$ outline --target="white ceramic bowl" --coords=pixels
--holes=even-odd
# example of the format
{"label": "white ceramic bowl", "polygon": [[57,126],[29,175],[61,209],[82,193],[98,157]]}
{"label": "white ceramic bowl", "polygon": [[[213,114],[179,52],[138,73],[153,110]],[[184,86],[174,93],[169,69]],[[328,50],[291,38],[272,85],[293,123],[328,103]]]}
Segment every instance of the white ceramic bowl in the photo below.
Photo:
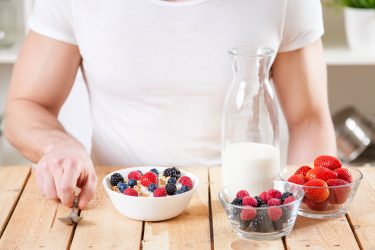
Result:
{"label": "white ceramic bowl", "polygon": [[117,170],[105,176],[102,183],[114,207],[122,214],[127,217],[135,220],[150,221],[157,221],[166,220],[177,216],[185,210],[199,184],[199,178],[188,172],[180,169],[182,177],[184,175],[190,177],[193,183],[193,188],[187,192],[173,196],[157,197],[149,196],[151,197],[138,197],[130,196],[111,190],[110,177],[113,173],[119,173],[125,177],[127,177],[128,173],[135,170],[140,170],[144,173],[154,168],[156,168],[161,174],[167,167],[158,167],[152,166],[150,167],[136,167]]}

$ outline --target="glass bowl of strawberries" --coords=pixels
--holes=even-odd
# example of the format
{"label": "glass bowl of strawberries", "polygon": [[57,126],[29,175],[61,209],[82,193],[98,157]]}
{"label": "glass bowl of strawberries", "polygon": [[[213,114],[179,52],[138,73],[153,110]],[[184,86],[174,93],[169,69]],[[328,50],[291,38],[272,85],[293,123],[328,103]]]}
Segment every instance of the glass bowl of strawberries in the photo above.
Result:
{"label": "glass bowl of strawberries", "polygon": [[272,240],[286,235],[292,230],[297,216],[298,208],[304,196],[303,188],[301,186],[278,180],[252,180],[245,183],[236,183],[223,188],[219,193],[219,199],[224,209],[234,231],[241,237],[253,240]]}
{"label": "glass bowl of strawberries", "polygon": [[304,188],[305,195],[300,206],[298,214],[305,217],[321,219],[319,218],[335,218],[347,213],[354,198],[363,177],[362,173],[358,169],[349,167],[342,166],[340,160],[333,156],[325,155],[321,155],[314,159],[313,165],[286,167],[281,173],[281,178],[295,184],[300,185]]}

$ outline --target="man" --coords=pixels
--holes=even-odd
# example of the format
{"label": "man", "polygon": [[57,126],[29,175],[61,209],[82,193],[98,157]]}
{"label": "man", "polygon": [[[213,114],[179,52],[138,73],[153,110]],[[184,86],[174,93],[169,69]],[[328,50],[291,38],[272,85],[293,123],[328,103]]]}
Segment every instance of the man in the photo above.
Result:
{"label": "man", "polygon": [[224,96],[231,79],[230,62],[225,51],[237,45],[268,46],[278,52],[272,66],[272,76],[290,133],[288,160],[290,164],[311,161],[318,153],[335,154],[334,133],[328,107],[326,71],[320,38],[323,33],[321,6],[319,0],[302,1],[298,0],[196,0],[174,1],[152,0],[100,1],[88,0],[38,0],[30,21],[30,29],[15,67],[6,108],[5,133],[10,142],[32,161],[39,163],[36,170],[37,182],[42,192],[50,199],[60,199],[66,206],[73,206],[73,191],[76,186],[81,188],[79,208],[83,208],[93,196],[96,182],[96,176],[90,157],[81,145],[67,133],[57,119],[58,114],[72,87],[78,68],[82,68],[89,91],[93,125],[93,142],[92,155],[97,163],[116,165],[204,165],[208,166],[220,164],[220,127]]}

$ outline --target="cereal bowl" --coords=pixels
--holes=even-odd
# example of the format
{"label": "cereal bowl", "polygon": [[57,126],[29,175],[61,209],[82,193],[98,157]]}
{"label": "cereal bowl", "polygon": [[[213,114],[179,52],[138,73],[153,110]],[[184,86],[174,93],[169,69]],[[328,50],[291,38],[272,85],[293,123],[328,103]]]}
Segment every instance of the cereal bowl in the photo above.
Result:
{"label": "cereal bowl", "polygon": [[148,172],[152,169],[156,169],[160,174],[168,167],[157,167],[154,166],[150,167],[137,167],[127,168],[115,171],[105,176],[102,183],[114,207],[123,215],[131,219],[145,221],[157,221],[166,220],[177,216],[185,210],[189,203],[195,191],[199,185],[199,179],[193,174],[183,170],[180,168],[181,176],[188,176],[192,181],[193,186],[190,190],[176,195],[157,197],[153,197],[151,193],[149,197],[140,197],[125,195],[118,191],[114,190],[110,182],[112,174],[118,173],[125,177],[131,172],[140,170],[144,173]]}
{"label": "cereal bowl", "polygon": [[[310,218],[322,219],[327,218],[335,218],[347,213],[354,198],[363,177],[362,173],[358,169],[350,167],[342,167],[348,170],[352,177],[352,182],[344,185],[315,186],[302,186],[306,194],[302,201],[301,205],[298,212],[299,215]],[[296,170],[300,167],[296,166],[285,168],[281,173],[281,178],[286,180],[296,172]],[[323,199],[317,200],[316,194],[324,194]]]}
{"label": "cereal bowl", "polygon": [[[219,199],[225,210],[227,216],[234,231],[241,237],[253,240],[272,240],[287,235],[292,229],[296,219],[299,206],[304,195],[302,187],[284,181],[274,180],[252,180],[245,183],[236,183],[223,188],[219,194]],[[269,189],[276,189],[282,193],[288,192],[292,194],[294,198],[293,202],[272,206],[274,205],[261,205],[259,201],[256,207],[250,206],[238,205],[234,203],[238,190],[247,190],[252,196],[257,195],[261,192]],[[259,196],[256,197],[258,200]]]}

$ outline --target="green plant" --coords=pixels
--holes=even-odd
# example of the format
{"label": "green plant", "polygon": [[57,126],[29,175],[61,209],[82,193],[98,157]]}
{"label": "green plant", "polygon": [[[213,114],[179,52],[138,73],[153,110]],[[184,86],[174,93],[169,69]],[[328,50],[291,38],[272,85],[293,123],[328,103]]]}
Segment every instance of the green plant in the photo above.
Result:
{"label": "green plant", "polygon": [[361,8],[366,9],[370,9],[374,8],[375,10],[375,0],[334,0],[335,5],[337,6],[344,7]]}

